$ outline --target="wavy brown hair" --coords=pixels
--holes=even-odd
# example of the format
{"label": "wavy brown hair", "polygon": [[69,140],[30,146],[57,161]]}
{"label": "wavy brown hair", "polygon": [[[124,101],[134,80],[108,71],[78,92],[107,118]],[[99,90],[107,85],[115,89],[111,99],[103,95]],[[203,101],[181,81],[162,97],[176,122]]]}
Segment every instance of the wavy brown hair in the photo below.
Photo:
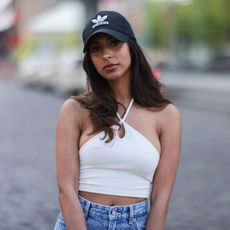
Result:
{"label": "wavy brown hair", "polygon": [[[83,67],[87,75],[88,79],[88,83],[89,91],[81,95],[72,97],[79,102],[81,106],[89,111],[94,127],[93,133],[101,131],[105,132],[104,138],[107,137],[105,142],[109,142],[113,139],[114,135],[113,129],[110,127],[113,125],[120,125],[116,118],[116,113],[118,109],[118,104],[120,104],[125,108],[122,104],[117,101],[114,94],[112,89],[106,79],[101,76],[96,70],[88,52],[86,52],[83,61]],[[131,75],[132,73],[131,82],[131,95],[135,102],[136,103],[144,107],[154,110],[160,110],[162,109],[171,102],[163,96],[162,91],[162,84],[154,77],[150,66],[147,60],[140,47],[136,41],[129,40],[128,43],[131,55]]]}

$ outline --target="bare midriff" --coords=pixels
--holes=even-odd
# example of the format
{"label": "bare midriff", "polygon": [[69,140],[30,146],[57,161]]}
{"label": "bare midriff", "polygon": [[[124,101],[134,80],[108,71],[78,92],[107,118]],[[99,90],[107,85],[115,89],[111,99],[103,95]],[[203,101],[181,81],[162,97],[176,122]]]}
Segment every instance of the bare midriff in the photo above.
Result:
{"label": "bare midriff", "polygon": [[118,196],[102,194],[87,192],[83,191],[79,191],[79,195],[84,198],[92,202],[97,203],[102,205],[111,206],[120,206],[133,204],[144,201],[147,198],[130,197],[122,196]]}

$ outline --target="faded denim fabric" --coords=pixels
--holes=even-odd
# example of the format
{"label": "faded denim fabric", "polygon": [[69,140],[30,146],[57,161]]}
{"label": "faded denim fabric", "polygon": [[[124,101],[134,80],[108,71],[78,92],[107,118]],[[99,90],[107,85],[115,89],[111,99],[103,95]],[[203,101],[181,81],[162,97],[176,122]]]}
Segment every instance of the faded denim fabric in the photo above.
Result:
{"label": "faded denim fabric", "polygon": [[[86,222],[87,230],[144,230],[146,225],[147,218],[148,216],[149,204],[147,199],[142,202],[130,205],[120,206],[107,206],[88,201],[88,200],[80,196],[79,197],[80,203],[81,203]],[[67,230],[62,214],[60,213],[57,220],[54,230]]]}

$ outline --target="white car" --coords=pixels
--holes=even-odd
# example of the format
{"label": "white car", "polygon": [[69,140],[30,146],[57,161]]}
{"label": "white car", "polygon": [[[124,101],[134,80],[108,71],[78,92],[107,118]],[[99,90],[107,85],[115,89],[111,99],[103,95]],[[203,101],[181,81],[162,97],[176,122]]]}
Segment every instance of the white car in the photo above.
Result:
{"label": "white car", "polygon": [[59,91],[62,92],[62,91],[67,92],[82,92],[86,90],[86,75],[83,69],[82,64],[82,56],[78,54],[78,53],[74,51],[73,52],[67,51],[69,52],[63,52],[59,55],[58,55],[56,59],[57,63],[56,73],[55,80],[56,78],[55,86],[54,88]]}
{"label": "white car", "polygon": [[82,92],[86,89],[86,75],[83,69],[82,64],[82,57],[75,49],[63,51],[54,55],[41,54],[41,53],[28,56],[18,63],[18,74],[20,79],[27,84],[49,88],[59,93]]}
{"label": "white car", "polygon": [[36,86],[49,87],[53,86],[52,85],[53,79],[55,75],[56,63],[55,64],[56,59],[51,56],[47,55],[43,55],[34,53],[34,54],[30,55],[23,59],[18,63],[18,75],[19,79],[23,81],[24,83]]}

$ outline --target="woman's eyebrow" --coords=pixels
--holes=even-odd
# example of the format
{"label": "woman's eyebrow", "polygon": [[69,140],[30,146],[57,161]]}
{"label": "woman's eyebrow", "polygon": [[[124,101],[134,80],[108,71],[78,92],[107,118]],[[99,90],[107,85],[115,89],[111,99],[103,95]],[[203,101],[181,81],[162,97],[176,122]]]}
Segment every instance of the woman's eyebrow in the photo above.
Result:
{"label": "woman's eyebrow", "polygon": [[106,39],[107,40],[118,40],[118,39],[112,36],[108,35]]}
{"label": "woman's eyebrow", "polygon": [[95,44],[99,44],[99,41],[98,41],[95,39],[91,41],[89,45]]}

